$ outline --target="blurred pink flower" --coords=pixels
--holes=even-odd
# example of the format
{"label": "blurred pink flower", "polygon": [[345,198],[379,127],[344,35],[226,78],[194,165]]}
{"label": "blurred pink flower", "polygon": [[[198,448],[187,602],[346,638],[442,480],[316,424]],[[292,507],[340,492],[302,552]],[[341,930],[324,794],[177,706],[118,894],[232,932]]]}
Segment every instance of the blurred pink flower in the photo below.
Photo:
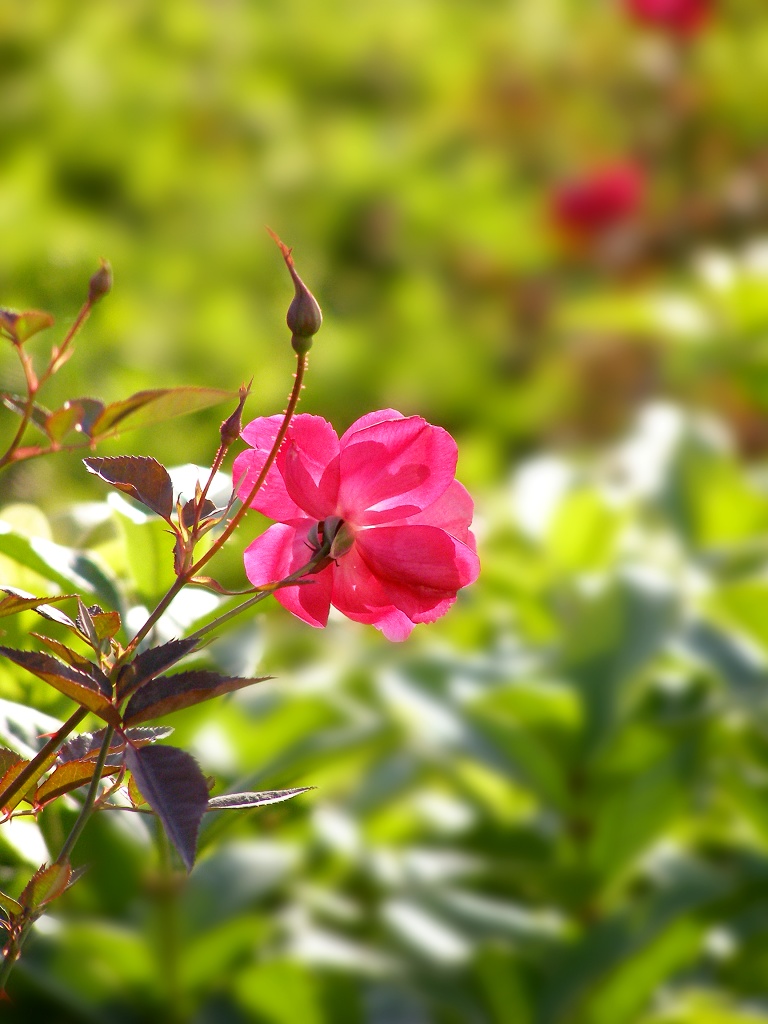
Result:
{"label": "blurred pink flower", "polygon": [[[305,583],[279,589],[274,596],[289,611],[314,627],[325,626],[331,604],[351,619],[376,626],[391,640],[405,640],[416,623],[431,622],[442,616],[455,601],[457,590],[475,581],[480,570],[474,537],[470,530],[474,502],[454,476],[458,451],[451,435],[416,416],[407,417],[389,408],[363,416],[339,439],[331,424],[317,415],[296,415],[276,460],[251,506],[278,522],[251,543],[243,555],[248,579],[256,586],[281,580],[305,564],[323,540],[332,541],[328,562]],[[257,418],[243,429],[242,437],[254,450],[241,453],[234,462],[233,473],[241,497],[246,497],[276,437],[282,417]]]}
{"label": "blurred pink flower", "polygon": [[567,238],[578,240],[587,240],[598,235],[635,215],[641,206],[645,190],[645,177],[641,168],[629,161],[606,165],[581,178],[565,182],[554,191],[551,197],[551,216],[556,227]]}
{"label": "blurred pink flower", "polygon": [[681,36],[690,35],[701,29],[710,16],[712,7],[711,0],[625,0],[625,5],[630,15],[641,23],[664,29]]}

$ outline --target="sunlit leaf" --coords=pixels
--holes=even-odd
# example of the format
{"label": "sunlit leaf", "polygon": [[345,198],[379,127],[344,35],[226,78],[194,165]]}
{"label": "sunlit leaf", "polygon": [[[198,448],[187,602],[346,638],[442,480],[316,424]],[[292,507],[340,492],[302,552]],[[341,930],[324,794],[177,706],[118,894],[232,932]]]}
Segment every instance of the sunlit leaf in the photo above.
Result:
{"label": "sunlit leaf", "polygon": [[45,617],[52,618],[59,616],[58,622],[64,620],[71,621],[58,610],[50,608],[51,603],[71,599],[75,595],[61,595],[42,597],[37,597],[19,589],[8,587],[0,587],[0,593],[7,595],[0,600],[0,617],[12,615],[24,610],[33,609]]}
{"label": "sunlit leaf", "polygon": [[71,866],[67,863],[62,864],[54,863],[49,866],[43,865],[33,876],[20,895],[19,900],[23,907],[29,911],[36,911],[62,894],[66,889],[69,883],[71,875]]}
{"label": "sunlit leaf", "polygon": [[[86,784],[92,779],[94,773],[95,761],[91,759],[68,761],[55,769],[51,774],[37,789],[34,794],[33,801],[37,806],[42,806],[77,788]],[[102,776],[115,775],[120,769],[117,765],[103,768]]]}
{"label": "sunlit leaf", "polygon": [[210,798],[208,802],[208,811],[227,809],[246,809],[288,800],[295,796],[316,788],[310,786],[290,789],[259,792],[249,792],[226,794]]}
{"label": "sunlit leaf", "polygon": [[46,432],[53,441],[60,442],[65,438],[67,434],[75,430],[85,419],[85,410],[82,404],[76,401],[67,401],[61,408],[50,413],[45,420],[44,427]]}
{"label": "sunlit leaf", "polygon": [[122,429],[133,429],[164,422],[169,419],[204,409],[233,397],[236,392],[220,389],[200,387],[180,387],[167,389],[155,389],[137,392],[129,398],[108,405],[92,426],[92,437],[108,437]]}

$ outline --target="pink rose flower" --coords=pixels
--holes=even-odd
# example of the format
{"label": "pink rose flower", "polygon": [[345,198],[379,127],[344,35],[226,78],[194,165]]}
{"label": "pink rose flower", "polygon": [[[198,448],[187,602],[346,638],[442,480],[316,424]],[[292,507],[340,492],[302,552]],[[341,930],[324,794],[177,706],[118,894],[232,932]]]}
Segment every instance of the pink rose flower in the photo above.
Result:
{"label": "pink rose flower", "polygon": [[642,170],[632,162],[622,162],[604,166],[583,177],[563,183],[553,194],[551,200],[551,214],[556,227],[568,238],[585,240],[602,233],[637,213],[641,205],[645,188],[645,180]]}
{"label": "pink rose flower", "polygon": [[[254,586],[279,581],[307,563],[322,541],[331,541],[329,561],[304,583],[276,590],[275,597],[287,610],[314,627],[325,627],[331,604],[351,619],[376,626],[389,640],[404,641],[416,623],[431,622],[442,616],[455,601],[457,590],[475,581],[480,570],[471,525],[474,504],[465,488],[454,478],[458,450],[451,435],[417,416],[405,417],[393,410],[381,410],[358,419],[340,439],[330,424],[321,417],[303,414],[294,418],[279,453],[251,507],[278,521],[252,542],[244,553],[245,572]],[[277,435],[282,416],[255,419],[242,430],[242,438],[254,449],[238,455],[232,472],[241,497],[246,498]]]}
{"label": "pink rose flower", "polygon": [[629,14],[641,23],[670,31],[680,36],[690,35],[701,29],[709,18],[711,13],[711,0],[624,0]]}

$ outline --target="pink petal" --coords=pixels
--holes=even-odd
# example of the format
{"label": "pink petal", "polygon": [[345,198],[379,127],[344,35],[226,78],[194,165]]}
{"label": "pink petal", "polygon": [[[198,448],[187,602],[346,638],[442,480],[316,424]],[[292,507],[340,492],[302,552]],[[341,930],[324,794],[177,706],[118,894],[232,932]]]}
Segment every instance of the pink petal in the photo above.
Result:
{"label": "pink petal", "polygon": [[[308,539],[309,530],[315,524],[306,519],[287,524],[276,524],[270,527],[247,547],[244,553],[245,572],[254,587],[281,580],[308,562],[311,555]],[[318,627],[326,625],[330,603],[332,580],[332,566],[309,578],[310,582],[279,589],[275,594],[276,600],[298,617],[311,625]]]}
{"label": "pink petal", "polygon": [[341,447],[341,477],[338,514],[355,525],[367,525],[401,519],[417,513],[436,500],[450,485],[454,476],[457,458],[456,444],[448,433],[441,428],[432,426],[419,416],[374,422],[361,429],[347,431]]}
{"label": "pink petal", "polygon": [[292,441],[286,450],[281,466],[281,470],[288,494],[309,517],[318,521],[336,513],[339,485],[339,457],[335,453],[325,467],[308,459],[304,450],[300,449],[296,442]]}
{"label": "pink petal", "polygon": [[373,575],[354,547],[338,563],[333,572],[332,605],[352,620],[373,625],[381,630],[388,639],[396,641],[404,640],[411,632],[413,625],[408,616],[389,602],[380,581]]}
{"label": "pink petal", "polygon": [[[335,470],[325,472],[338,454],[338,437],[330,424],[321,417],[303,414],[294,418],[274,465],[270,469],[265,483],[252,503],[253,507],[271,518],[284,522],[308,513],[314,518],[323,518],[335,510]],[[233,480],[246,471],[245,481],[238,489],[238,494],[244,498],[255,481],[275,440],[282,420],[281,416],[257,418],[242,430],[242,437],[256,450],[242,453],[236,459],[233,468]],[[327,503],[332,493],[334,499],[324,515],[314,516],[318,485],[323,480],[321,492]],[[313,506],[311,510],[304,506],[304,501]]]}
{"label": "pink petal", "polygon": [[381,581],[436,592],[435,597],[441,599],[455,594],[458,589],[473,582],[479,574],[479,561],[473,549],[437,527],[416,525],[400,525],[388,527],[378,527],[360,531],[356,536],[355,545],[373,574]]}
{"label": "pink petal", "polygon": [[469,528],[472,521],[474,510],[474,503],[466,488],[455,479],[447,490],[430,505],[415,515],[407,518],[408,525],[430,525],[437,526],[475,550],[476,546],[475,539]]}
{"label": "pink petal", "polygon": [[392,409],[385,409],[369,413],[355,421],[342,436],[340,442],[342,449],[349,442],[353,435],[369,426],[389,420],[396,420],[405,418],[402,413]]}

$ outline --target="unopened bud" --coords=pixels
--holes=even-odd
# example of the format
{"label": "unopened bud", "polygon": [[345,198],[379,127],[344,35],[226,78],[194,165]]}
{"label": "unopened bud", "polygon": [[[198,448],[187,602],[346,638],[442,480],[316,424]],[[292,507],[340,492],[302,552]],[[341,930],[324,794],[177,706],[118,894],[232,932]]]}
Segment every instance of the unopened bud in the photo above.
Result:
{"label": "unopened bud", "polygon": [[221,424],[220,429],[220,433],[222,445],[227,447],[232,444],[239,438],[242,426],[241,421],[245,401],[250,391],[252,381],[246,386],[242,386],[239,390],[239,402],[235,411],[226,419]]}
{"label": "unopened bud", "polygon": [[109,293],[112,287],[113,279],[111,266],[107,260],[101,258],[99,270],[91,276],[89,284],[88,303],[93,304]]}
{"label": "unopened bud", "polygon": [[297,273],[290,249],[269,229],[267,229],[280,249],[294,284],[295,293],[286,316],[286,323],[292,333],[291,343],[297,354],[305,354],[312,345],[311,339],[319,330],[322,324],[322,314],[319,304]]}

